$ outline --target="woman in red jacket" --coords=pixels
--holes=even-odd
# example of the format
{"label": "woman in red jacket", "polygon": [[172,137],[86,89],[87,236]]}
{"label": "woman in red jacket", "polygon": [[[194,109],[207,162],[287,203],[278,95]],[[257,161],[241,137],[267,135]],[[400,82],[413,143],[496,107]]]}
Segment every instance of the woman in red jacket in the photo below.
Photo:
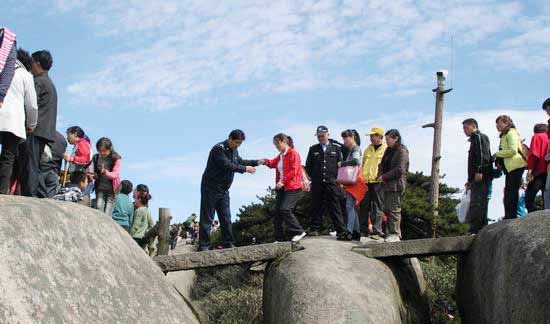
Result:
{"label": "woman in red jacket", "polygon": [[72,126],[67,129],[67,140],[70,144],[74,145],[74,149],[72,155],[66,154],[64,156],[64,161],[71,163],[72,166],[69,170],[69,174],[75,171],[80,171],[87,172],[87,168],[91,161],[91,145],[89,139],[81,128],[77,126]]}
{"label": "woman in red jacket", "polygon": [[273,142],[279,153],[275,158],[271,160],[264,159],[259,162],[270,168],[276,168],[276,201],[274,222],[275,238],[278,242],[286,240],[283,224],[286,225],[286,234],[292,236],[291,242],[297,242],[307,235],[295,216],[293,211],[299,198],[299,195],[302,188],[302,183],[303,177],[300,157],[298,153],[293,147],[293,142],[290,136],[281,133],[274,136]]}

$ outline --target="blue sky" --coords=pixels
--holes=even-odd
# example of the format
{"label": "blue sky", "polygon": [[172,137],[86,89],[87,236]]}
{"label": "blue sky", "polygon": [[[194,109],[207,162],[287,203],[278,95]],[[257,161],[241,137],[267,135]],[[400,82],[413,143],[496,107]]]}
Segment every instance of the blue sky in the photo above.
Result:
{"label": "blue sky", "polygon": [[[59,93],[59,129],[62,133],[68,126],[79,125],[95,140],[102,136],[110,137],[123,158],[122,175],[135,183],[149,184],[154,198],[152,206],[155,217],[158,207],[170,207],[177,222],[199,209],[201,176],[209,149],[235,128],[242,128],[249,136],[240,153],[247,158],[271,157],[276,154],[270,140],[274,134],[283,131],[293,136],[304,161],[308,146],[315,142],[314,129],[319,124],[327,125],[336,139],[341,130],[353,127],[364,133],[374,125],[402,130],[405,142],[411,149],[412,170],[430,171],[431,131],[419,127],[433,120],[435,72],[440,69],[449,69],[454,89],[446,98],[442,169],[447,183],[461,187],[465,181],[467,145],[459,122],[468,117],[477,118],[492,140],[493,150],[499,146],[493,120],[500,114],[511,114],[524,138],[532,136],[532,125],[547,119],[540,108],[541,102],[549,95],[550,5],[544,1],[346,1],[182,1],[2,0],[2,23],[17,33],[19,45],[30,51],[49,49],[55,58],[51,74]],[[273,172],[261,168],[256,175],[238,175],[231,191],[234,217],[240,206],[256,200],[274,180]],[[490,217],[502,217],[502,180],[496,180]],[[454,46],[454,66],[451,66],[451,42]]]}

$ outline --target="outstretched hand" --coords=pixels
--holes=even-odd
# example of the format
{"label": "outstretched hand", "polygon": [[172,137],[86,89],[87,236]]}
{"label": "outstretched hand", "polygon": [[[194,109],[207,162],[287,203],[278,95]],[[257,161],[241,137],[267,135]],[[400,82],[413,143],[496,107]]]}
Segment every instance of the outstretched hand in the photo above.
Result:
{"label": "outstretched hand", "polygon": [[254,174],[256,172],[256,168],[251,166],[246,166],[246,172],[252,174]]}
{"label": "outstretched hand", "polygon": [[269,160],[265,158],[261,158],[263,159],[258,160],[258,165],[265,165],[263,166],[267,165],[268,161]]}

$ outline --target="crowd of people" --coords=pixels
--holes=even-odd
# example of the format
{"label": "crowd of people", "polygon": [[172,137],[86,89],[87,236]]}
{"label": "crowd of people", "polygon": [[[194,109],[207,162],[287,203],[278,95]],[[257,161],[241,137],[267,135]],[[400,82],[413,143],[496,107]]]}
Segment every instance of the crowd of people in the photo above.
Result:
{"label": "crowd of people", "polygon": [[[470,142],[470,147],[468,157],[468,180],[466,184],[466,190],[470,191],[470,207],[465,220],[470,226],[470,233],[475,234],[488,224],[488,203],[491,197],[493,180],[505,176],[504,201],[504,214],[503,219],[513,219],[537,210],[536,197],[540,192],[543,197],[544,209],[550,209],[550,177],[547,177],[550,157],[550,147],[548,143],[550,135],[550,123],[538,123],[533,126],[533,133],[529,146],[524,144],[520,134],[511,117],[506,115],[496,117],[496,127],[499,133],[499,149],[495,154],[491,154],[490,139],[480,131],[478,123],[475,119],[467,119],[463,121],[463,129]],[[550,97],[542,103],[542,110],[550,117]],[[520,195],[521,189],[525,190],[524,194]]]}
{"label": "crowd of people", "polygon": [[[97,153],[93,155],[91,141],[82,129],[77,126],[69,127],[66,131],[66,137],[57,130],[58,101],[56,87],[48,75],[53,66],[52,54],[46,50],[37,51],[31,54],[18,46],[15,33],[6,28],[0,28],[0,143],[2,147],[0,155],[0,194],[13,194],[38,198],[50,198],[83,204],[97,209],[111,217],[134,238],[140,246],[145,247],[147,242],[144,238],[154,225],[148,205],[152,197],[147,186],[140,183],[135,189],[130,181],[120,179],[121,157],[115,150],[112,141],[106,137],[100,138],[96,144]],[[75,146],[71,154],[65,154],[68,144]],[[95,199],[91,199],[91,193],[95,191]],[[133,202],[129,197],[133,193]],[[62,170],[64,160],[66,166]]]}
{"label": "crowd of people", "polygon": [[[319,143],[310,147],[304,166],[290,136],[282,133],[273,136],[273,143],[278,153],[273,159],[243,160],[237,150],[246,138],[243,131],[235,130],[230,133],[228,139],[215,145],[211,150],[201,184],[201,200],[199,250],[211,250],[210,241],[211,228],[217,212],[222,234],[223,248],[233,248],[234,240],[231,225],[231,219],[229,191],[236,173],[255,173],[257,166],[264,166],[275,169],[275,187],[276,201],[273,221],[276,240],[297,242],[307,235],[319,236],[325,213],[329,215],[338,240],[360,240],[363,235],[375,241],[395,242],[401,240],[401,207],[409,169],[409,154],[399,130],[374,127],[367,134],[371,142],[363,152],[360,147],[362,138],[354,128],[341,132],[342,143],[330,138],[328,128],[320,125],[315,132]],[[463,121],[463,129],[470,142],[468,157],[468,175],[465,187],[470,194],[471,199],[466,218],[470,234],[475,234],[488,224],[488,204],[491,197],[493,180],[505,176],[503,219],[513,219],[524,214],[520,202],[520,188],[526,188],[522,196],[527,212],[537,211],[536,198],[539,193],[543,193],[544,209],[550,208],[550,179],[547,175],[550,157],[550,148],[548,141],[550,134],[550,120],[548,125],[543,123],[534,125],[534,133],[529,146],[524,143],[510,116],[502,115],[496,118],[495,124],[500,136],[499,150],[492,155],[489,137],[481,132],[476,119],[470,118]],[[308,231],[297,219],[293,212],[302,191],[310,191],[312,197]],[[550,117],[550,97],[541,106]]]}
{"label": "crowd of people", "polygon": [[[409,153],[398,130],[392,129],[386,132],[381,127],[375,127],[368,133],[371,143],[363,153],[360,148],[361,139],[357,130],[349,129],[341,133],[343,143],[330,139],[328,127],[320,126],[315,131],[319,143],[310,147],[304,167],[298,152],[294,148],[292,137],[282,133],[273,136],[273,143],[278,153],[273,159],[244,160],[239,156],[238,149],[246,138],[242,130],[234,130],[229,134],[228,139],[215,145],[210,152],[201,183],[201,202],[199,240],[199,250],[209,250],[211,229],[216,212],[220,223],[223,247],[230,248],[235,245],[231,225],[231,219],[229,191],[236,173],[255,173],[258,166],[264,166],[275,169],[275,187],[276,197],[274,222],[275,240],[280,241],[290,240],[296,243],[306,236],[306,231],[296,218],[294,211],[301,191],[310,191],[312,199],[310,217],[309,236],[319,236],[324,215],[329,213],[338,240],[359,240],[363,233],[376,240],[384,239],[389,242],[399,241],[401,234],[400,226],[402,197],[407,183],[406,179],[409,168]],[[382,224],[387,219],[385,232]]]}
{"label": "crowd of people", "polygon": [[[223,248],[233,247],[229,190],[236,173],[254,173],[259,165],[274,169],[276,198],[274,223],[275,239],[279,241],[290,240],[296,243],[307,235],[318,236],[326,213],[330,216],[338,240],[360,240],[362,236],[393,242],[401,240],[401,206],[409,169],[409,153],[398,130],[374,127],[367,134],[371,142],[363,152],[360,147],[362,138],[356,130],[348,129],[341,133],[342,143],[330,138],[328,127],[320,126],[315,131],[318,143],[310,147],[304,166],[291,137],[281,132],[272,139],[278,154],[272,159],[243,160],[237,151],[246,138],[242,130],[233,130],[226,140],[217,144],[211,149],[201,184],[201,206],[199,223],[193,226],[190,235],[199,241],[199,250],[211,249],[210,238],[216,221],[221,231]],[[7,28],[0,28],[0,142],[2,149],[0,156],[0,194],[18,194],[23,196],[71,201],[95,208],[111,217],[144,248],[148,242],[148,232],[154,227],[148,204],[152,197],[147,186],[141,183],[134,190],[132,182],[120,179],[121,159],[110,139],[104,136],[96,142],[94,155],[91,141],[80,126],[68,127],[66,137],[57,131],[57,91],[48,74],[54,64],[51,53],[45,49],[30,54],[17,46],[16,35]],[[518,217],[519,190],[526,185],[525,206],[529,212],[536,210],[535,198],[539,192],[543,192],[545,208],[550,208],[550,179],[547,175],[550,130],[548,124],[536,124],[529,148],[524,143],[510,116],[502,115],[496,119],[496,127],[500,134],[499,151],[492,155],[489,137],[482,133],[475,119],[464,119],[463,128],[470,142],[467,189],[472,196],[466,220],[473,235],[488,223],[487,210],[494,180],[505,175],[504,207],[504,220]],[[310,191],[312,200],[308,233],[293,214],[301,191]],[[542,105],[543,110],[550,116],[550,97]],[[73,145],[72,154],[65,154],[68,144]],[[527,168],[526,182],[522,177]],[[96,199],[90,199],[93,191]],[[214,220],[216,213],[220,222]]]}

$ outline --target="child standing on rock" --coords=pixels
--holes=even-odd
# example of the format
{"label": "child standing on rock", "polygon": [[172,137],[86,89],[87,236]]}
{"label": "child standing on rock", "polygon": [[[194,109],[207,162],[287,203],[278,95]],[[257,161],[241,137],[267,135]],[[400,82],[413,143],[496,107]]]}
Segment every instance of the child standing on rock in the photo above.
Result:
{"label": "child standing on rock", "polygon": [[149,192],[149,188],[145,185],[141,184],[136,187],[133,194],[135,202],[134,204],[135,206],[134,218],[132,226],[130,232],[130,234],[138,244],[141,247],[145,249],[148,243],[144,237],[147,232],[154,226],[151,214],[148,208],[148,202],[153,198]]}
{"label": "child standing on rock", "polygon": [[99,139],[96,145],[98,153],[93,156],[91,169],[93,170],[95,180],[94,184],[94,188],[96,195],[96,203],[97,209],[110,216],[111,216],[114,207],[116,195],[121,182],[120,178],[121,156],[114,150],[112,142],[109,138],[104,137]]}

